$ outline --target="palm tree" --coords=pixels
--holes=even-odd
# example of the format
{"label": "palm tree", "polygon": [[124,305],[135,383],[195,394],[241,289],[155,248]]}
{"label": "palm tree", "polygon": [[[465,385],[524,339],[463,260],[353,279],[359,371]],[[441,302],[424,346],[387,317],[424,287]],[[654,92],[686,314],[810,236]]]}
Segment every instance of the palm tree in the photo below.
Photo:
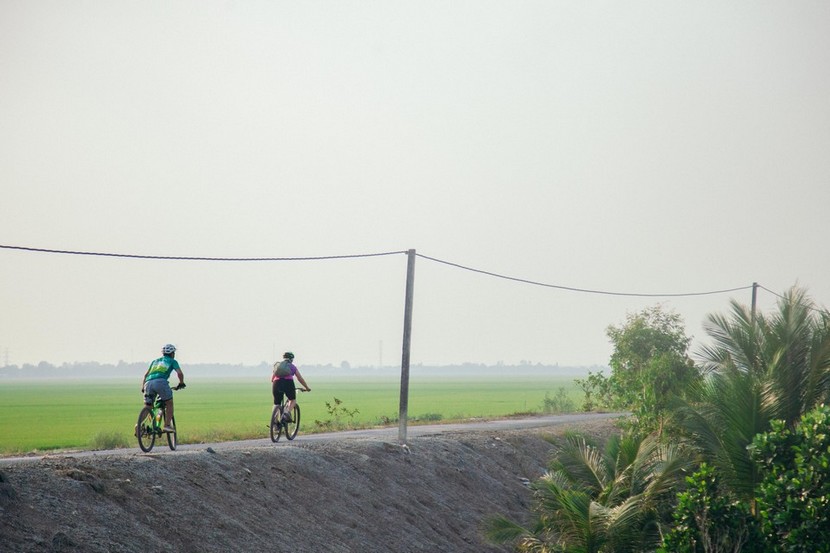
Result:
{"label": "palm tree", "polygon": [[826,310],[818,311],[803,289],[793,287],[779,299],[777,312],[769,316],[757,315],[735,301],[731,302],[731,317],[715,314],[709,316],[705,329],[714,342],[701,350],[705,378],[698,390],[695,400],[687,403],[676,411],[677,422],[684,428],[704,459],[717,468],[726,486],[740,498],[751,501],[758,478],[757,470],[750,457],[748,449],[755,435],[769,430],[771,420],[780,419],[791,427],[810,409],[830,398],[830,316]]}
{"label": "palm tree", "polygon": [[791,428],[795,426],[805,413],[830,399],[830,312],[817,310],[805,291],[793,288],[779,303],[779,312],[773,315],[766,326],[768,334],[766,340],[769,356],[770,388],[768,398],[772,405],[772,414],[777,419],[783,420]]}
{"label": "palm tree", "polygon": [[659,541],[659,528],[661,521],[661,507],[673,494],[674,486],[690,464],[690,457],[678,446],[662,444],[653,435],[645,438],[631,436],[610,438],[602,451],[579,436],[569,436],[553,463],[551,470],[533,485],[536,500],[533,525],[526,528],[501,516],[490,521],[486,535],[497,543],[515,542],[517,551],[539,553],[633,553],[652,550]]}

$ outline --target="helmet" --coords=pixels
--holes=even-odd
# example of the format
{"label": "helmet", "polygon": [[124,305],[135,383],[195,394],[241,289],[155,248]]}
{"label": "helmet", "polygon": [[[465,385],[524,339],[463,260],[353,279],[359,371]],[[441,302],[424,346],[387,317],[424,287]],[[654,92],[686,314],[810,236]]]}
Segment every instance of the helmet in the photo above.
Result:
{"label": "helmet", "polygon": [[175,353],[176,349],[175,345],[171,344],[166,344],[162,349],[162,353],[165,355],[171,355]]}
{"label": "helmet", "polygon": [[293,353],[289,351],[290,352],[286,352],[283,354],[283,358],[293,360],[295,356],[294,355]]}

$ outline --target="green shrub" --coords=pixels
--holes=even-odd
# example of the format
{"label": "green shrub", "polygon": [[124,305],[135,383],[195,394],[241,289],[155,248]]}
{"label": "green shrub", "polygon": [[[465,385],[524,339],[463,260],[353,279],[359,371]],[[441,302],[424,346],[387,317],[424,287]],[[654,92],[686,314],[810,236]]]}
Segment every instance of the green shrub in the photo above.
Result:
{"label": "green shrub", "polygon": [[592,411],[597,408],[602,409],[616,407],[618,403],[615,399],[615,395],[611,378],[605,376],[600,372],[594,373],[589,371],[587,379],[575,379],[575,383],[579,386],[584,395],[582,410],[588,412]]}
{"label": "green shrub", "polygon": [[543,402],[542,411],[548,414],[569,413],[574,411],[575,406],[573,400],[570,399],[564,387],[559,387],[554,397],[550,397],[549,392],[546,392]]}
{"label": "green shrub", "polygon": [[102,431],[95,434],[92,438],[90,443],[90,447],[95,450],[104,450],[129,447],[129,441],[123,433],[112,431]]}
{"label": "green shrub", "polygon": [[823,405],[806,414],[794,428],[787,428],[783,421],[773,421],[771,432],[756,436],[751,451],[758,465],[762,479],[757,496],[758,511],[762,522],[762,528],[768,542],[773,545],[775,551],[785,553],[830,553],[830,407]]}
{"label": "green shrub", "polygon": [[327,430],[349,428],[353,427],[354,417],[359,413],[359,409],[349,409],[344,406],[342,401],[335,396],[332,402],[325,402],[326,410],[329,416],[327,420],[315,420],[315,424],[318,429]]}
{"label": "green shrub", "polygon": [[435,422],[443,420],[443,416],[439,413],[427,413],[416,417],[411,420],[418,421]]}
{"label": "green shrub", "polygon": [[662,546],[658,549],[658,553],[705,553],[725,551],[735,551],[745,553],[762,553],[764,549],[757,522],[752,516],[747,505],[734,499],[720,487],[716,471],[704,463],[696,473],[686,479],[687,489],[677,494],[678,502],[671,530],[664,536]]}

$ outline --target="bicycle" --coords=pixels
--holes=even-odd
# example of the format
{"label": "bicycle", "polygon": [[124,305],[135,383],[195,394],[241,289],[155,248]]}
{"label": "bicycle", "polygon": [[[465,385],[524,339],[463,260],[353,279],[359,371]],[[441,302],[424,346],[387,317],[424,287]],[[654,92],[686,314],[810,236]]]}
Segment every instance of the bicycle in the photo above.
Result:
{"label": "bicycle", "polygon": [[[300,409],[296,399],[291,414],[291,422],[284,421],[283,415],[285,403],[287,398],[284,395],[281,403],[273,411],[270,422],[270,435],[272,442],[278,442],[283,432],[288,440],[293,440],[296,436],[298,432],[300,423]],[[297,390],[301,392],[307,391],[299,387]]]}
{"label": "bicycle", "polygon": [[[164,429],[166,417],[166,401],[162,401],[159,396],[156,396],[152,407],[144,406],[141,410],[139,415],[135,433],[139,444],[140,449],[144,452],[150,452],[153,448],[157,437],[159,438],[166,433],[168,445],[171,450],[176,450],[177,444],[177,439],[175,415],[171,419],[172,432],[165,432]],[[177,391],[186,387],[183,383],[176,386],[172,389]]]}

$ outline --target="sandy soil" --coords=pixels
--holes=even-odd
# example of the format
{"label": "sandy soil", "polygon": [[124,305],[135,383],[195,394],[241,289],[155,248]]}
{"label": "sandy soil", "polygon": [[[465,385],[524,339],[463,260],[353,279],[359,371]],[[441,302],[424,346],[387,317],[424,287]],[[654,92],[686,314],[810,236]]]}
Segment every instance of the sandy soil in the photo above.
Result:
{"label": "sandy soil", "polygon": [[526,519],[532,496],[523,479],[535,479],[544,472],[553,446],[568,429],[602,437],[615,431],[611,419],[527,430],[495,431],[459,431],[444,435],[412,438],[407,449],[379,439],[317,442],[300,438],[291,443],[144,454],[136,453],[89,456],[51,455],[38,460],[0,465],[0,552],[476,552],[510,551],[486,542],[480,529],[485,520],[499,512],[521,521]]}

